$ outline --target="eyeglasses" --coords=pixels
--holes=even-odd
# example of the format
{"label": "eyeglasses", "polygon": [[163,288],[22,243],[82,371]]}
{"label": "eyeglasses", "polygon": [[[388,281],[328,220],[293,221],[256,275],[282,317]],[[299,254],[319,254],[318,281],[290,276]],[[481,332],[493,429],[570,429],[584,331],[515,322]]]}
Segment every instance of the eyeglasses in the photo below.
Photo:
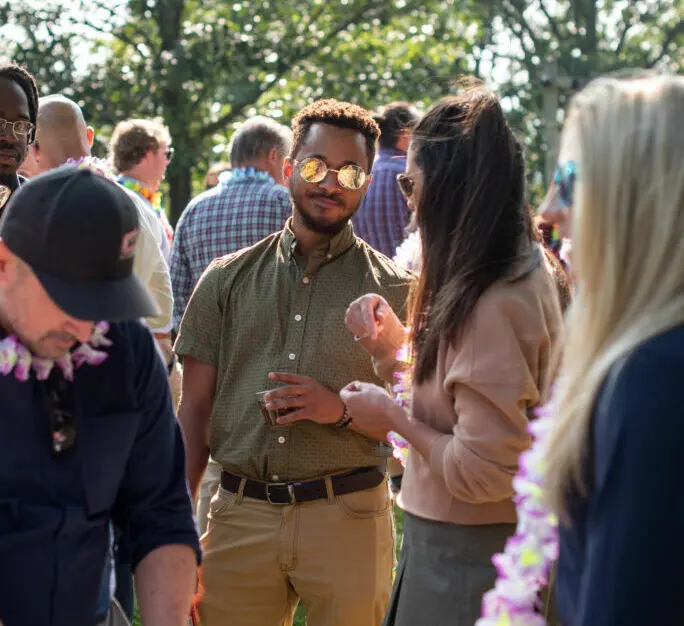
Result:
{"label": "eyeglasses", "polygon": [[415,182],[411,176],[405,173],[400,173],[402,174],[398,174],[396,179],[400,189],[407,201],[410,201],[412,197],[414,192]]}
{"label": "eyeglasses", "polygon": [[39,381],[45,407],[49,417],[49,424],[52,450],[55,455],[61,454],[72,448],[76,439],[76,431],[73,413],[70,409],[71,403],[70,387],[59,368],[54,367],[46,381]]}
{"label": "eyeglasses", "polygon": [[566,163],[557,165],[555,171],[553,180],[558,189],[558,196],[568,210],[573,207],[574,200],[574,189],[576,178],[576,164],[573,160]]}
{"label": "eyeglasses", "polygon": [[171,147],[166,150],[165,155],[165,156],[167,163],[170,163],[174,155],[174,148]]}
{"label": "eyeglasses", "polygon": [[35,128],[34,124],[26,120],[20,120],[12,122],[2,118],[0,118],[0,134],[5,134],[8,127],[11,127],[13,134],[18,138],[23,137],[27,137],[32,133]]}
{"label": "eyeglasses", "polygon": [[319,183],[323,181],[329,172],[336,172],[339,186],[349,190],[357,191],[364,185],[367,179],[367,175],[360,166],[351,164],[344,166],[337,170],[328,167],[324,161],[315,157],[311,157],[300,161],[294,161],[298,166],[298,170],[301,177],[306,183]]}

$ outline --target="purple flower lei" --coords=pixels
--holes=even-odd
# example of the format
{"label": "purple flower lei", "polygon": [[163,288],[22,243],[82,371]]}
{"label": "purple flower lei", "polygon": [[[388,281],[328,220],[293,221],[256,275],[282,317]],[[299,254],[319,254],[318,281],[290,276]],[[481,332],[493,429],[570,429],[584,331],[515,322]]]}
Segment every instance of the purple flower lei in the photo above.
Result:
{"label": "purple flower lei", "polygon": [[533,438],[533,446],[520,456],[518,472],[513,482],[518,518],[516,533],[508,539],[503,553],[494,555],[492,560],[498,572],[498,577],[494,588],[483,596],[482,616],[474,626],[546,626],[546,619],[536,611],[538,601],[538,592],[547,585],[552,564],[558,558],[558,522],[556,517],[546,506],[543,499],[544,478],[549,437],[553,427],[553,401],[536,411],[537,419],[529,424],[529,430]]}
{"label": "purple flower lei", "polygon": [[[411,407],[413,372],[413,364],[409,356],[408,346],[404,345],[397,353],[397,361],[406,364],[407,368],[399,372],[395,372],[394,376],[396,381],[392,388],[395,402],[405,410],[410,413]],[[393,451],[393,456],[399,460],[405,468],[408,460],[409,445],[407,440],[397,433],[392,431],[387,434],[387,441],[392,445]]]}
{"label": "purple flower lei", "polygon": [[112,346],[112,342],[106,336],[110,326],[107,322],[100,322],[96,324],[90,339],[71,352],[60,358],[55,360],[36,357],[30,351],[14,334],[0,341],[0,375],[6,376],[13,372],[17,380],[24,382],[29,379],[32,369],[38,380],[46,380],[55,366],[61,369],[65,378],[69,381],[73,380],[74,370],[85,364],[97,366],[104,362],[108,357],[107,353],[96,348]]}

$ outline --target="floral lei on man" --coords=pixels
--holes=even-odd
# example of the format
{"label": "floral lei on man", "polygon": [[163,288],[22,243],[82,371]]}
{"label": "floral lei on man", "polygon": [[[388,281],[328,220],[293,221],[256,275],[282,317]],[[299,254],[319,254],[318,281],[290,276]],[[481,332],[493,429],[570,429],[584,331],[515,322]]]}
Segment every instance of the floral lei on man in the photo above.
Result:
{"label": "floral lei on man", "polygon": [[150,204],[161,223],[166,236],[170,243],[172,243],[174,234],[173,228],[169,222],[161,203],[162,196],[161,192],[153,192],[139,181],[130,177],[122,176],[117,181],[123,186],[144,198]]}
{"label": "floral lei on man", "polygon": [[99,322],[95,326],[92,334],[88,341],[79,345],[76,349],[57,359],[48,359],[36,357],[14,334],[0,340],[0,375],[6,376],[13,372],[16,379],[23,383],[29,380],[32,369],[38,380],[46,380],[49,376],[54,367],[58,367],[68,381],[73,381],[74,371],[85,364],[97,366],[103,363],[108,357],[107,353],[96,348],[112,346],[112,341],[106,337],[109,327],[108,322]]}

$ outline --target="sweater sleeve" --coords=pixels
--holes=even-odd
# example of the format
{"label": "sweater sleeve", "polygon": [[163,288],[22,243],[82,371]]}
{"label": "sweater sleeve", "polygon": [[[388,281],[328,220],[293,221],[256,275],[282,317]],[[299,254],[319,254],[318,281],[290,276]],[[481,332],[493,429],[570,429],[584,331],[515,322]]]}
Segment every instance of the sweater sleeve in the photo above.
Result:
{"label": "sweater sleeve", "polygon": [[459,500],[473,504],[495,502],[510,498],[513,494],[512,480],[517,470],[519,455],[529,446],[528,409],[540,401],[533,369],[537,367],[528,361],[537,360],[534,338],[520,336],[514,320],[526,311],[517,310],[519,304],[504,293],[495,291],[482,296],[461,339],[447,349],[443,389],[452,399],[457,420],[451,433],[440,435],[433,446],[429,461],[432,471],[443,478],[450,493]]}

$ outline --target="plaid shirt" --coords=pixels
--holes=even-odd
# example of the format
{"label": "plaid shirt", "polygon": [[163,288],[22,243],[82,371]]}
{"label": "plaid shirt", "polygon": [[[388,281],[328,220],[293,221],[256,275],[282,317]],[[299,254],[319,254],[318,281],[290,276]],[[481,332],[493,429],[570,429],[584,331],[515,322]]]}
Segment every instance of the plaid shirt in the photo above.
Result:
{"label": "plaid shirt", "polygon": [[409,220],[409,209],[396,180],[397,175],[405,171],[406,163],[406,154],[396,149],[380,149],[372,170],[372,180],[365,198],[353,219],[354,232],[370,245],[390,258],[394,257],[397,248],[406,237],[405,229]]}
{"label": "plaid shirt", "polygon": [[255,244],[267,236],[282,229],[293,209],[288,189],[276,183],[267,173],[250,169],[234,169],[229,176],[222,176],[218,185],[192,200],[183,213],[177,225],[170,261],[170,269],[174,298],[174,327],[178,328],[186,307],[194,288],[204,271],[214,259]]}

